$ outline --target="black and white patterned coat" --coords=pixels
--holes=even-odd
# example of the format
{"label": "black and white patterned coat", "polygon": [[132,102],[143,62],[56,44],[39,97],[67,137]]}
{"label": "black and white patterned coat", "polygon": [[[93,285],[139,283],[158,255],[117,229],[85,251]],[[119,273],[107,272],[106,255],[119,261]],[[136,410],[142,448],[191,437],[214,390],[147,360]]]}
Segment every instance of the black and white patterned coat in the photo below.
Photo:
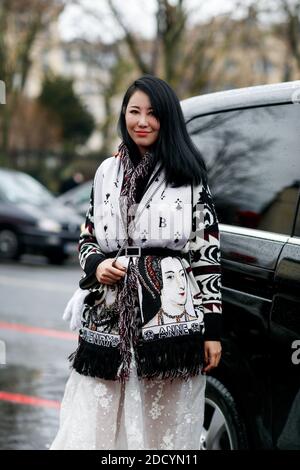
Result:
{"label": "black and white patterned coat", "polygon": [[[202,184],[192,187],[188,185],[177,188],[166,185],[164,171],[157,164],[149,181],[135,214],[136,226],[131,228],[130,234],[134,244],[143,247],[153,247],[168,248],[190,254],[190,266],[194,280],[201,294],[201,299],[204,316],[205,331],[204,336],[206,340],[220,340],[221,315],[222,309],[219,231],[217,217],[209,187]],[[84,229],[80,236],[79,247],[79,256],[80,264],[85,273],[83,280],[82,288],[99,289],[100,285],[94,275],[98,264],[105,259],[105,254],[119,249],[126,237],[126,234],[119,207],[120,194],[123,177],[123,168],[119,156],[106,159],[99,167],[95,176]]]}

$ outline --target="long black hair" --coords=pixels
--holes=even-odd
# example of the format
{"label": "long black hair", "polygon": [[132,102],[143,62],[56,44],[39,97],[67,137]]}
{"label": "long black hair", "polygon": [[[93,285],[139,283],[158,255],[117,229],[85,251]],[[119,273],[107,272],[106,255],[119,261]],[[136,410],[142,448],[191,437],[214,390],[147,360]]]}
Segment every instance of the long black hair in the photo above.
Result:
{"label": "long black hair", "polygon": [[131,138],[126,127],[125,114],[128,103],[135,91],[140,90],[147,94],[151,103],[154,115],[160,121],[160,128],[158,138],[151,149],[154,155],[154,162],[160,161],[163,164],[166,174],[167,183],[177,187],[187,184],[199,184],[206,181],[207,171],[205,163],[201,154],[192,141],[187,131],[182,111],[179,100],[172,88],[163,80],[151,75],[144,75],[132,83],[127,90],[124,96],[118,123],[118,129],[120,136],[129,149],[130,156],[136,161],[140,158],[138,147]]}

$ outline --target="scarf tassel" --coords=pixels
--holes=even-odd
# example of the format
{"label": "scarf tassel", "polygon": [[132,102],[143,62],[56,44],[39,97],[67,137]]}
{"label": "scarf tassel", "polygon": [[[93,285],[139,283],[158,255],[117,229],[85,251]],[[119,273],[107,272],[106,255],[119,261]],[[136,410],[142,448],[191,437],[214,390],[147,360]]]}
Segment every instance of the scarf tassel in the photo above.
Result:
{"label": "scarf tassel", "polygon": [[166,379],[171,378],[181,378],[186,380],[190,377],[198,375],[203,367],[203,337],[195,334],[192,336],[186,336],[170,338],[164,341],[156,341],[142,342],[137,346],[136,351],[137,372],[139,377],[151,379],[154,378]]}
{"label": "scarf tassel", "polygon": [[77,350],[72,353],[68,358],[73,368],[79,373],[83,375],[100,378],[107,380],[116,380],[121,361],[120,351],[118,347],[112,348],[91,344],[80,338],[79,344]]}

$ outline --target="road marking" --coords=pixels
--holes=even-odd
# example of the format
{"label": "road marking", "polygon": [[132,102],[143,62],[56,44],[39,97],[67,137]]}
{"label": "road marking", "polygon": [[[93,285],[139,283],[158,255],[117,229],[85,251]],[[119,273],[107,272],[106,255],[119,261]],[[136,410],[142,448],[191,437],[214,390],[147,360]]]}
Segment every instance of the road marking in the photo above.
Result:
{"label": "road marking", "polygon": [[37,397],[20,394],[18,394],[2,391],[0,389],[0,400],[18,404],[26,405],[37,406],[45,408],[50,408],[59,409],[60,407],[60,402],[55,400],[50,400]]}
{"label": "road marking", "polygon": [[30,326],[22,324],[18,324],[6,322],[0,322],[0,329],[12,330],[22,332],[50,337],[58,338],[62,339],[73,340],[79,336],[75,333],[67,332],[59,330],[43,328]]}
{"label": "road marking", "polygon": [[4,276],[0,276],[0,284],[8,286],[19,287],[33,288],[35,290],[39,289],[57,292],[63,292],[72,293],[76,290],[76,286],[66,286],[61,284],[50,282],[37,281],[34,279],[30,280],[21,278],[11,278]]}

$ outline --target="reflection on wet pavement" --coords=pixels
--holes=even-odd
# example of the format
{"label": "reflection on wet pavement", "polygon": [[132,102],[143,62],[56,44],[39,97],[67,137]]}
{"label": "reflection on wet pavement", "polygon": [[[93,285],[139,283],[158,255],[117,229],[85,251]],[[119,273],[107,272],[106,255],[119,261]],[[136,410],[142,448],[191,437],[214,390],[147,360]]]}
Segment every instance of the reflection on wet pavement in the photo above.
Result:
{"label": "reflection on wet pavement", "polygon": [[[6,365],[0,365],[0,392],[5,392],[0,398],[0,450],[46,450],[52,442],[57,432],[59,423],[59,409],[48,406],[48,402],[38,401],[34,404],[7,401],[12,399],[35,398],[58,402],[62,400],[64,389],[69,373],[69,366],[67,358],[77,347],[77,336],[72,337],[68,324],[62,320],[63,311],[70,297],[77,287],[81,274],[78,264],[68,264],[59,267],[47,265],[43,260],[30,259],[22,262],[0,262],[0,339],[6,346]],[[14,327],[10,328],[11,323]]]}
{"label": "reflection on wet pavement", "polygon": [[[23,405],[0,401],[0,414],[1,418],[0,429],[0,448],[8,450],[44,450],[48,448],[54,438],[58,428],[59,414],[59,410],[51,408],[37,406]],[[43,371],[36,369],[14,366],[2,366],[0,370],[0,390],[61,401],[65,384],[67,377],[65,373],[56,369],[48,369]]]}

